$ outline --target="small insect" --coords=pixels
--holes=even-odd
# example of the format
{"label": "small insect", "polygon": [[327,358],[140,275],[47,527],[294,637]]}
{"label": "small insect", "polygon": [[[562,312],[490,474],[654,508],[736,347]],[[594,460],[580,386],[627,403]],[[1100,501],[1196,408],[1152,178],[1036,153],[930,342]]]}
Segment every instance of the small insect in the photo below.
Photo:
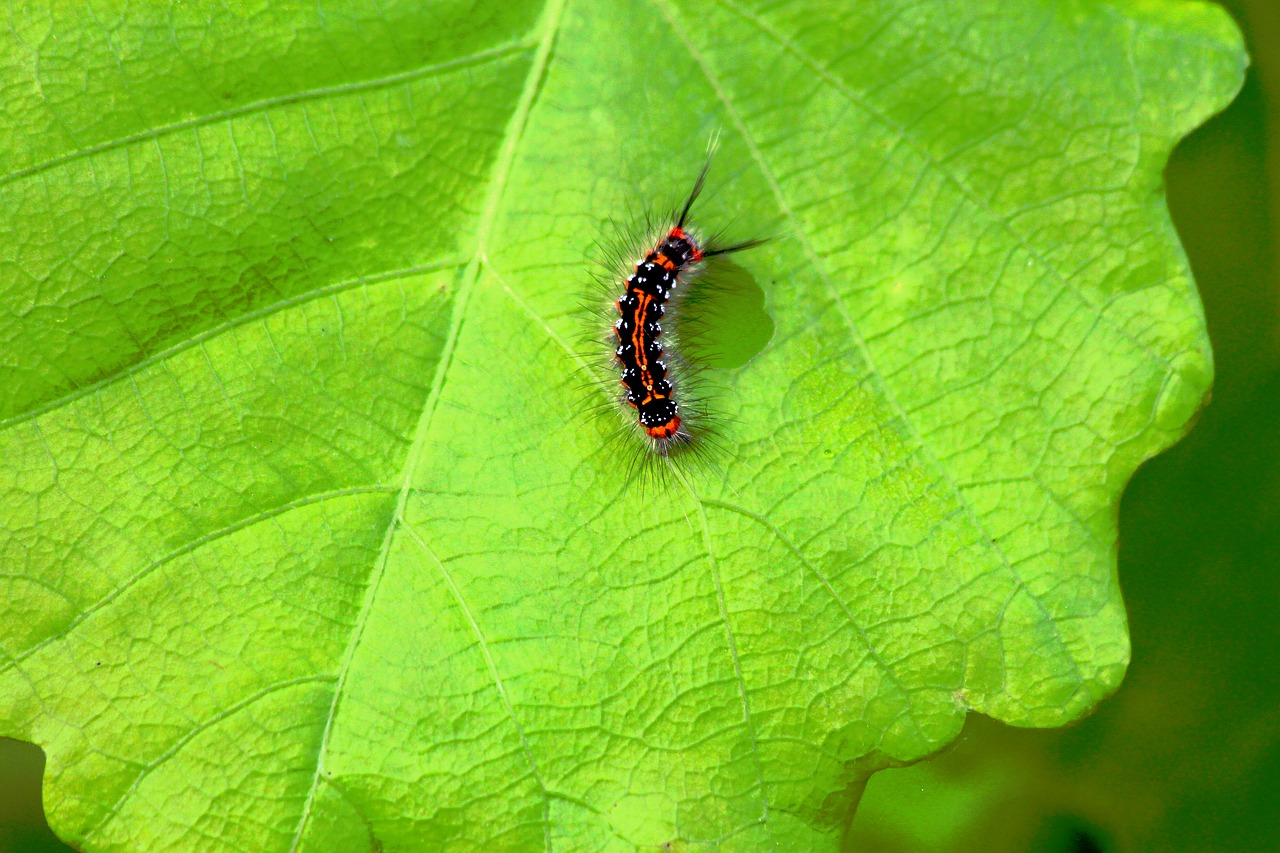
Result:
{"label": "small insect", "polygon": [[714,238],[706,239],[688,223],[690,211],[702,191],[711,163],[710,154],[681,209],[642,245],[643,257],[631,267],[622,292],[615,302],[618,317],[612,329],[617,344],[612,357],[620,369],[624,402],[633,410],[642,438],[652,453],[664,459],[681,446],[690,445],[699,439],[697,424],[691,425],[687,414],[698,406],[682,406],[687,396],[681,377],[689,372],[687,360],[673,350],[679,336],[666,338],[673,351],[664,348],[664,316],[678,333],[678,318],[673,310],[685,300],[689,285],[699,277],[711,259],[748,249],[765,242],[760,238],[719,246]]}

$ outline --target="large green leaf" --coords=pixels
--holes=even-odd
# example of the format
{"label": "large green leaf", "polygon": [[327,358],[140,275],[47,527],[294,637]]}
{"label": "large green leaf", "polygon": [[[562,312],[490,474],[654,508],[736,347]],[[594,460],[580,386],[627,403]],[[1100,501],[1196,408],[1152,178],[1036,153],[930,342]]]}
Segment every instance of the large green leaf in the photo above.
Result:
{"label": "large green leaf", "polygon": [[[835,847],[867,772],[941,747],[973,709],[1022,725],[1053,725],[1081,715],[1120,681],[1129,653],[1114,565],[1116,499],[1136,465],[1180,436],[1210,383],[1210,356],[1196,295],[1164,207],[1159,174],[1171,145],[1233,94],[1244,58],[1227,17],[1206,5],[1127,2],[752,3],[747,0],[529,4],[482,0],[337,11],[312,7],[13,10],[0,55],[0,254],[2,582],[0,732],[38,742],[50,756],[46,804],[55,830],[88,849],[594,849],[693,845],[808,850]],[[662,493],[639,493],[602,443],[610,426],[584,416],[571,346],[587,248],[606,219],[685,188],[714,129],[724,140],[701,221],[783,235],[741,262],[765,291],[775,334],[755,359],[716,376],[727,452],[720,471],[691,471]]]}

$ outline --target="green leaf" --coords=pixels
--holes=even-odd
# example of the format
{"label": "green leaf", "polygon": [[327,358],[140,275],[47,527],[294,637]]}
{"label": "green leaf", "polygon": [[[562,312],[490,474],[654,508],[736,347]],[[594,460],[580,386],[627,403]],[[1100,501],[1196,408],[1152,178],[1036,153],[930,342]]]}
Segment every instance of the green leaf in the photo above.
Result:
{"label": "green leaf", "polygon": [[[1210,355],[1196,294],[1164,207],[1159,174],[1172,144],[1233,95],[1245,62],[1234,27],[1211,6],[1144,2],[844,4],[719,2],[478,2],[345,9],[143,7],[13,11],[0,55],[0,338],[5,342],[0,397],[0,733],[35,741],[49,753],[46,807],[55,831],[88,850],[223,849],[834,849],[868,772],[940,749],[973,709],[1019,725],[1053,725],[1078,717],[1119,683],[1129,652],[1114,564],[1116,500],[1136,465],[1180,436],[1210,385]],[[727,452],[719,471],[685,471],[666,492],[639,492],[578,399],[583,374],[571,351],[588,247],[607,219],[684,192],[715,129],[723,136],[700,222],[781,235],[739,261],[764,291],[775,334],[753,360],[714,372]]]}
{"label": "green leaf", "polygon": [[[1277,54],[1261,51],[1253,57],[1259,66],[1230,108],[1177,147],[1166,170],[1170,206],[1203,299],[1215,353],[1214,399],[1190,435],[1171,452],[1142,466],[1125,491],[1120,520],[1120,567],[1135,655],[1121,691],[1081,724],[1050,731],[1017,730],[971,716],[957,744],[944,757],[874,775],[867,787],[852,828],[854,848],[889,853],[985,850],[989,853],[1083,849],[1149,851],[1264,850],[1276,846],[1275,805],[1280,780],[1280,678],[1270,660],[1280,641],[1274,603],[1280,599],[1280,537],[1276,536],[1280,489],[1280,432],[1276,428],[1280,383],[1280,281],[1274,277],[1276,189],[1267,180],[1265,72]],[[1267,0],[1231,3],[1264,43]]]}

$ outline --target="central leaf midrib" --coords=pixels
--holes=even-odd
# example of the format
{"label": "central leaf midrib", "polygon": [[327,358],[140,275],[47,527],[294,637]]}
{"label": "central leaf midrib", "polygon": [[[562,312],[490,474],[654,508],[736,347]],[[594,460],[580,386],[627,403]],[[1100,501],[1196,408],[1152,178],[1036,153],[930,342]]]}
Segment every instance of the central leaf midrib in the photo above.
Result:
{"label": "central leaf midrib", "polygon": [[[317,752],[311,786],[301,812],[290,850],[295,852],[304,836],[323,774],[325,758],[348,674],[376,600],[378,589],[386,571],[395,534],[402,523],[419,461],[424,455],[430,426],[444,388],[473,292],[478,282],[513,161],[549,63],[565,0],[547,0],[538,19],[537,51],[499,149],[477,227],[474,254],[465,270],[454,306],[450,328],[404,464],[396,506],[388,522],[381,549],[367,587],[365,597],[338,670],[331,703]],[[494,684],[500,695],[505,695],[501,683]]]}

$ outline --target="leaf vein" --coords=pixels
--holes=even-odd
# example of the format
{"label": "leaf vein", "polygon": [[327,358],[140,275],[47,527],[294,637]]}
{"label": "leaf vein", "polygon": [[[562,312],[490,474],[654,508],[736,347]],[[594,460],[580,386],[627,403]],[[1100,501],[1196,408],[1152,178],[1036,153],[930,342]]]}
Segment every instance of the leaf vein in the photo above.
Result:
{"label": "leaf vein", "polygon": [[393,86],[423,78],[498,61],[508,56],[531,49],[532,45],[524,39],[465,56],[382,77],[280,95],[230,109],[152,128],[99,143],[19,169],[0,177],[0,187],[22,179],[40,174],[65,164],[138,143],[160,138],[183,130],[202,127],[257,113],[263,113],[276,107],[302,103]]}
{"label": "leaf vein", "polygon": [[718,562],[716,558],[711,538],[711,534],[704,503],[691,484],[679,469],[674,469],[677,477],[694,501],[697,508],[704,548],[709,562],[716,593],[719,613],[723,625],[725,637],[732,662],[736,685],[740,699],[745,728],[750,740],[759,788],[761,807],[760,822],[771,835],[773,829],[769,823],[769,803],[756,729],[751,716],[749,696],[741,664],[741,660],[728,609],[726,596]]}
{"label": "leaf vein", "polygon": [[1007,218],[999,215],[954,171],[913,138],[907,127],[902,126],[874,107],[855,90],[836,77],[793,42],[751,12],[740,7],[732,0],[715,0],[752,24],[782,48],[792,54],[843,96],[891,131],[905,144],[918,154],[987,218],[1004,231],[1065,289],[1071,291],[1087,306],[1106,320],[1119,335],[1134,345],[1153,360],[1176,372],[1171,362],[1146,342],[1136,337],[1116,321],[1105,313],[1106,303],[1099,304],[1089,298],[1027,241],[1012,225]]}
{"label": "leaf vein", "polygon": [[397,488],[385,486],[360,486],[340,489],[306,496],[257,513],[204,535],[154,560],[115,587],[107,594],[81,612],[63,629],[28,649],[0,667],[0,675],[15,668],[43,648],[67,636],[95,613],[105,608],[146,577],[163,566],[212,542],[238,532],[254,525],[277,517],[295,509],[322,503],[326,501],[354,495],[384,493],[395,493]]}
{"label": "leaf vein", "polygon": [[784,216],[796,225],[795,233],[828,291],[850,334],[850,338],[876,380],[877,388],[895,412],[917,446],[917,450],[941,476],[973,527],[982,537],[984,543],[1018,586],[1025,591],[1050,627],[1066,661],[1076,675],[1077,691],[1083,689],[1085,680],[1078,663],[1067,645],[1060,627],[1040,597],[1033,592],[978,517],[976,512],[955,483],[949,471],[925,442],[895,395],[883,380],[883,375],[876,365],[859,330],[806,234],[799,226],[789,202],[771,169],[729,95],[702,55],[689,40],[686,30],[678,25],[668,5],[668,0],[654,0],[662,5],[663,13],[720,100],[766,180]]}
{"label": "leaf vein", "polygon": [[[171,345],[90,384],[73,390],[37,407],[0,421],[0,432],[61,407],[139,373],[149,367],[206,342],[226,332],[306,303],[328,296],[336,295],[351,289],[462,266],[464,261],[455,259],[409,267],[358,277],[307,291],[226,320],[216,325]],[[274,351],[280,352],[273,342]]]}
{"label": "leaf vein", "polygon": [[543,799],[543,822],[547,850],[551,851],[550,830],[550,795],[538,767],[522,725],[519,720],[498,669],[489,644],[479,624],[452,575],[436,553],[426,542],[411,523],[403,521],[402,526],[409,536],[438,568],[446,583],[457,606],[465,617],[476,639],[490,678],[499,696],[500,701],[517,734],[522,751]]}
{"label": "leaf vein", "polygon": [[[448,335],[406,459],[396,508],[387,528],[376,570],[371,580],[343,659],[324,727],[310,790],[303,806],[290,848],[290,853],[298,849],[309,821],[322,777],[327,752],[348,674],[387,566],[392,543],[396,532],[404,522],[404,511],[413,487],[413,479],[454,357],[470,299],[479,278],[487,247],[515,154],[549,63],[565,0],[548,0],[539,21],[538,46],[521,94],[506,130],[504,142],[496,158],[478,225],[475,255],[464,270]],[[548,847],[550,846],[550,824],[544,820]]]}
{"label": "leaf vein", "polygon": [[149,775],[166,762],[178,754],[184,747],[201,734],[210,730],[222,722],[270,695],[301,685],[334,681],[335,675],[310,675],[274,683],[237,702],[197,725],[173,743],[169,748],[143,767],[134,781],[107,811],[103,818],[92,828],[85,833],[86,839],[99,834],[118,814],[119,810],[129,797],[133,795]]}

